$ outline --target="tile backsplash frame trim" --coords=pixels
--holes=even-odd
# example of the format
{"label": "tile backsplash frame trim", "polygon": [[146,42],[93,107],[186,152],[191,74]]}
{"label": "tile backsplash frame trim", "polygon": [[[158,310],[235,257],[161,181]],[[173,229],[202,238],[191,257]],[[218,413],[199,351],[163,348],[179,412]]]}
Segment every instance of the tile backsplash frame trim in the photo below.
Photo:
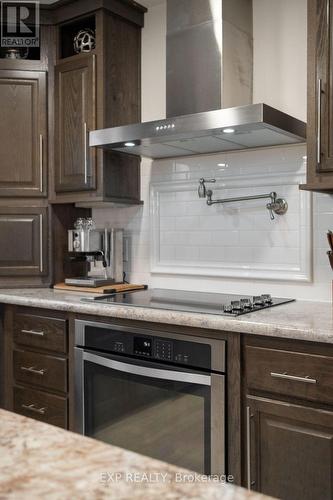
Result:
{"label": "tile backsplash frame trim", "polygon": [[[313,257],[312,252],[313,248],[312,241],[312,194],[304,191],[299,191],[299,225],[298,229],[300,238],[298,266],[294,267],[273,266],[245,265],[239,263],[232,265],[221,262],[208,266],[196,261],[195,265],[181,264],[174,262],[162,263],[159,258],[160,254],[160,194],[187,191],[196,191],[199,183],[195,180],[150,182],[150,201],[151,235],[152,248],[151,253],[151,273],[163,275],[179,275],[245,279],[253,279],[277,281],[306,282],[312,282],[312,265]],[[276,174],[267,172],[264,178],[258,174],[252,175],[241,175],[222,177],[216,177],[216,184],[214,184],[214,196],[219,198],[221,189],[231,189],[248,187],[250,189],[268,187],[265,191],[270,192],[277,186],[299,185],[304,180],[304,172],[290,173],[285,172]],[[267,210],[263,199],[263,210]],[[205,203],[204,198],[199,201]]]}

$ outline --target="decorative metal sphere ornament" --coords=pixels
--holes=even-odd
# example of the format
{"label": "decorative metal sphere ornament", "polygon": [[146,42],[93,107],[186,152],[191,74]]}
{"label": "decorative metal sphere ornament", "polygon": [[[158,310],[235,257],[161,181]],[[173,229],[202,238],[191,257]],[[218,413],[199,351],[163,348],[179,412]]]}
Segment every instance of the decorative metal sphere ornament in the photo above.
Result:
{"label": "decorative metal sphere ornament", "polygon": [[95,34],[93,30],[88,28],[84,29],[82,29],[78,32],[74,38],[74,51],[77,53],[87,53],[92,51],[95,47]]}

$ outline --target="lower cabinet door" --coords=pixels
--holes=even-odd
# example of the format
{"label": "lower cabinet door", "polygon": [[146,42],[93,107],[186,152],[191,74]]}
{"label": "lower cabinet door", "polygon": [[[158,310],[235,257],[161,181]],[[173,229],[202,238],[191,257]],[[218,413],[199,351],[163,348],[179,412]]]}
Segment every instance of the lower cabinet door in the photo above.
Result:
{"label": "lower cabinet door", "polygon": [[18,413],[41,421],[67,429],[67,398],[24,387],[14,387],[14,411]]}
{"label": "lower cabinet door", "polygon": [[249,487],[262,493],[286,500],[333,500],[333,412],[266,399],[248,396],[246,402],[246,474]]}
{"label": "lower cabinet door", "polygon": [[48,250],[47,236],[48,236],[47,226],[48,222],[47,215],[47,208],[39,207],[19,207],[0,207],[0,277],[17,277],[40,276],[48,275],[48,260],[47,256]]}

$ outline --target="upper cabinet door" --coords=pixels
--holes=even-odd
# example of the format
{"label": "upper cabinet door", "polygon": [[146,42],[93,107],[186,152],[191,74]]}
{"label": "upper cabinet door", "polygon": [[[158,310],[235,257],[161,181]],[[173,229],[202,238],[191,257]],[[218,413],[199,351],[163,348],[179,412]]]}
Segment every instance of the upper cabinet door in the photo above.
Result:
{"label": "upper cabinet door", "polygon": [[333,0],[316,0],[316,9],[315,18],[316,34],[315,63],[315,70],[312,75],[312,85],[316,110],[315,114],[311,113],[310,123],[316,132],[312,137],[315,141],[315,161],[318,172],[333,172],[333,66],[332,62],[333,50]]}
{"label": "upper cabinet door", "polygon": [[308,0],[308,83],[308,100],[307,149],[307,182],[300,188],[315,191],[333,192],[333,62],[333,0]]}
{"label": "upper cabinet door", "polygon": [[42,197],[47,195],[46,173],[47,169],[47,131],[46,74],[43,72],[0,70],[0,108],[1,112],[0,129],[0,197]]}
{"label": "upper cabinet door", "polygon": [[56,66],[55,74],[56,88],[56,143],[55,184],[56,192],[79,191],[95,189],[96,185],[96,153],[94,148],[89,148],[89,131],[96,128],[96,116],[95,110],[96,104],[95,87],[95,54],[75,56],[71,61],[63,62]]}

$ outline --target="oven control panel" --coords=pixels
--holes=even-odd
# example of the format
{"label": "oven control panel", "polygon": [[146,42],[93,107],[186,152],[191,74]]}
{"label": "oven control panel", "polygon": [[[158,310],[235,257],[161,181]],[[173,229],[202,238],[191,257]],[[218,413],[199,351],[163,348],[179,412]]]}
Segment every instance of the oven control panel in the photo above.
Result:
{"label": "oven control panel", "polygon": [[211,346],[203,342],[195,342],[170,338],[133,333],[121,330],[104,328],[96,328],[87,326],[85,330],[85,347],[106,352],[122,355],[126,355],[155,360],[157,361],[174,363],[182,365],[207,369],[211,369]]}
{"label": "oven control panel", "polygon": [[155,339],[154,345],[155,349],[155,358],[158,359],[170,361],[174,360],[173,359],[173,346],[171,341],[159,339]]}
{"label": "oven control panel", "polygon": [[134,336],[133,341],[133,353],[134,355],[147,358],[148,357],[157,361],[162,361],[171,362],[179,364],[193,366],[210,369],[211,365],[211,349],[209,345],[202,343],[197,343],[172,339],[138,336]]}

